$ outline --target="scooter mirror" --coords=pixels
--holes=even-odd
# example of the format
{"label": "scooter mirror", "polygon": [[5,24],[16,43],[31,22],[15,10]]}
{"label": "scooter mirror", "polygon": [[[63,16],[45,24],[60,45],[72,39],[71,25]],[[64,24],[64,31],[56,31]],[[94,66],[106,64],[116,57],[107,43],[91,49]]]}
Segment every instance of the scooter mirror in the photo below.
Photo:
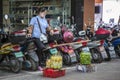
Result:
{"label": "scooter mirror", "polygon": [[85,36],[86,34],[86,32],[84,31],[79,31],[78,35],[79,33],[79,36]]}
{"label": "scooter mirror", "polygon": [[57,20],[60,21],[60,16],[59,17],[58,15]]}
{"label": "scooter mirror", "polygon": [[6,13],[4,17],[5,19],[6,21],[8,19],[8,15]]}

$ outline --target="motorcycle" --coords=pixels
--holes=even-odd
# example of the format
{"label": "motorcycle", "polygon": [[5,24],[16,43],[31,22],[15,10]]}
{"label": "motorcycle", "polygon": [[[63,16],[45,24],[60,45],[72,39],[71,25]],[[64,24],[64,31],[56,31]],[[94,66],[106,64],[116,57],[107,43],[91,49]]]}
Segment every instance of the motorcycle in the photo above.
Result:
{"label": "motorcycle", "polygon": [[[23,59],[25,60],[21,63],[23,63],[23,69],[28,70],[29,70],[29,69],[34,71],[38,69],[39,64],[39,60],[37,55],[36,52],[37,48],[34,42],[34,39],[30,38],[31,37],[26,37],[25,31],[26,32],[27,31],[21,30],[20,31],[12,32],[11,35],[11,39],[15,42],[14,40],[18,40],[16,42],[20,44],[21,48],[21,52],[22,51],[24,55]],[[23,39],[21,39],[23,35],[24,36],[25,36]]]}
{"label": "motorcycle", "polygon": [[106,51],[110,58],[107,60],[110,61],[112,59],[118,58],[117,57],[114,46],[113,45],[111,42],[112,41],[106,40],[105,41],[104,46]]}
{"label": "motorcycle", "polygon": [[[81,40],[86,40],[87,38],[91,40],[92,41],[88,42],[86,47],[89,47],[92,57],[92,62],[94,62],[99,63],[103,61],[103,56],[104,58],[103,54],[106,54],[105,57],[105,59],[107,55],[107,59],[108,57],[108,56],[104,48],[102,45],[103,45],[103,41],[101,37],[107,38],[105,37],[107,36],[101,36],[101,34],[99,35],[96,34],[95,37],[91,31],[90,33],[91,29],[89,26],[86,31],[81,31],[78,33],[79,35],[78,41],[80,37]],[[87,37],[86,38],[86,36],[87,36]],[[101,39],[100,40],[100,38],[101,38]],[[81,48],[81,47],[80,46],[80,48]],[[80,50],[79,49],[79,51],[80,51]]]}
{"label": "motorcycle", "polygon": [[23,56],[25,56],[23,54],[20,50],[20,46],[18,45],[14,45],[10,43],[7,43],[3,44],[0,48],[0,67],[4,68],[3,67],[9,68],[12,72],[19,73],[21,71],[22,67]]}
{"label": "motorcycle", "polygon": [[111,41],[115,49],[116,54],[120,57],[120,37],[119,37],[115,39],[114,39]]}
{"label": "motorcycle", "polygon": [[120,58],[120,38],[118,34],[119,33],[119,29],[117,29],[115,28],[117,27],[113,28],[112,32],[111,36],[112,34],[112,38],[111,42],[114,47],[116,53]]}
{"label": "motorcycle", "polygon": [[[79,54],[76,52],[75,51],[72,46],[68,45],[63,45],[65,46],[60,46],[59,49],[61,53],[61,54],[63,57],[63,63],[66,65],[73,65],[71,64],[75,63],[79,62],[79,56],[78,58]],[[58,43],[61,44],[68,43],[73,41],[73,36],[72,32],[67,29],[66,26],[62,26],[61,29],[63,31],[61,31],[63,38],[64,39],[60,42]]]}
{"label": "motorcycle", "polygon": [[22,49],[21,50],[24,54],[25,58],[24,56],[23,67],[23,68],[28,70],[29,69],[35,71],[38,69],[39,64],[39,60],[36,52],[37,48],[35,45],[34,40],[30,38],[29,40],[29,38],[22,44],[21,45]]}
{"label": "motorcycle", "polygon": [[54,34],[51,35],[49,32],[47,32],[48,36],[48,42],[44,44],[46,48],[43,50],[41,54],[42,54],[42,58],[41,65],[43,66],[47,65],[45,64],[46,62],[46,60],[51,59],[49,58],[53,55],[55,55],[61,52],[59,51],[58,47],[54,47],[54,45],[58,44],[56,43],[62,40],[62,36],[57,28],[54,29],[53,30]]}
{"label": "motorcycle", "polygon": [[[83,43],[84,44],[73,45],[76,52],[80,53],[82,50],[80,49],[85,48],[87,48],[88,47],[92,57],[92,62],[97,62],[98,63],[102,62],[103,58],[102,60],[102,56],[99,50],[99,46],[102,45],[101,42],[102,41],[97,41],[93,38],[94,36],[92,32],[91,31],[91,25],[87,25],[87,29],[84,31],[85,30],[81,31],[78,31],[76,26],[74,23],[72,26],[72,30],[74,33],[75,37],[74,41],[89,40],[87,39],[91,40],[91,41]],[[71,20],[74,21],[74,19]]]}
{"label": "motorcycle", "polygon": [[[89,51],[91,54],[92,62],[99,63],[101,63],[103,59],[102,60],[102,56],[99,50],[99,46],[103,45],[102,44],[101,41],[91,41],[91,40],[87,42],[82,42],[84,43],[80,44],[73,45],[74,49],[79,53],[83,50],[81,49],[87,49],[85,48],[89,49]],[[82,32],[79,32],[80,37],[77,39],[75,40],[78,42],[86,39],[85,38],[84,35],[85,37],[85,31],[80,31]],[[82,34],[82,38],[81,36]]]}
{"label": "motorcycle", "polygon": [[[104,44],[104,40],[108,38],[110,34],[110,32],[109,31],[102,28],[99,28],[95,33],[94,37],[93,35],[93,40],[101,40],[103,44]],[[97,48],[99,49],[102,56],[102,59],[106,61],[110,61],[111,59],[109,53],[107,53],[106,48],[103,46],[105,45],[102,45]],[[88,35],[89,35],[89,34],[88,33]]]}
{"label": "motorcycle", "polygon": [[[45,62],[48,58],[49,59],[50,56],[56,54],[56,53],[60,53],[61,57],[62,55],[63,60],[63,64],[67,65],[71,65],[73,63],[77,62],[77,58],[75,57],[77,57],[74,50],[71,46],[65,45],[63,47],[61,44],[64,44],[66,42],[63,40],[67,40],[65,38],[65,36],[67,32],[65,34],[63,33],[65,35],[60,34],[63,32],[59,32],[61,31],[55,29],[54,32],[54,34],[53,35],[49,35],[48,33],[48,40],[49,40],[47,44],[46,43],[47,49],[46,48],[43,52],[45,57],[44,60]],[[56,44],[57,46],[55,46]],[[60,45],[62,46],[60,46],[58,45]],[[64,35],[64,38],[63,37]]]}
{"label": "motorcycle", "polygon": [[[116,25],[112,28],[108,27],[107,28],[108,31],[109,29],[111,33],[109,37],[105,39],[104,46],[106,51],[108,55],[108,58],[105,60],[110,61],[112,59],[116,58],[117,56],[115,49],[115,45],[112,45],[115,43],[111,43],[115,40],[115,38],[117,39],[116,35],[117,37],[119,32],[119,31]],[[103,26],[104,29],[106,29],[106,27]],[[119,44],[118,42],[117,44]],[[114,36],[115,36],[116,37],[114,37]]]}
{"label": "motorcycle", "polygon": [[66,46],[60,46],[59,49],[61,53],[61,54],[63,57],[63,62],[65,65],[69,65],[67,66],[74,64],[72,63],[77,63],[79,61],[78,57],[78,53],[74,51],[75,50],[71,47],[73,46],[64,45]]}
{"label": "motorcycle", "polygon": [[7,67],[13,71],[13,72],[18,73],[21,71],[22,67],[22,63],[24,55],[23,54],[20,50],[21,48],[19,44],[14,44],[9,41],[9,39],[10,35],[4,32],[5,33],[1,33],[0,36],[1,45],[0,46],[0,66],[3,67]]}

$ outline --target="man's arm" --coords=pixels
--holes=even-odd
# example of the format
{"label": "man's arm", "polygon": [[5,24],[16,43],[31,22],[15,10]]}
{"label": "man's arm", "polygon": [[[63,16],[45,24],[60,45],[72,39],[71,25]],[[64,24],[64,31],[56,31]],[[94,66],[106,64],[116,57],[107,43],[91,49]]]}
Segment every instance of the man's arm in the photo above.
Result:
{"label": "man's arm", "polygon": [[35,17],[33,17],[30,22],[30,24],[27,28],[27,34],[31,36],[32,34],[33,29],[35,21]]}
{"label": "man's arm", "polygon": [[33,28],[32,24],[31,26],[27,27],[27,32],[28,34],[32,34]]}

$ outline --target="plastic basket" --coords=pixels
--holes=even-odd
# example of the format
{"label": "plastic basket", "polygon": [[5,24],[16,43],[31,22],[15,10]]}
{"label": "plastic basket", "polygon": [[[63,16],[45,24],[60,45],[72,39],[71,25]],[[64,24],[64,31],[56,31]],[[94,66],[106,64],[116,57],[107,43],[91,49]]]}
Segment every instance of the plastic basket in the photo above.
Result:
{"label": "plastic basket", "polygon": [[43,76],[45,77],[54,78],[61,77],[65,75],[65,69],[58,70],[50,69],[46,68],[48,69],[44,69],[43,72]]}

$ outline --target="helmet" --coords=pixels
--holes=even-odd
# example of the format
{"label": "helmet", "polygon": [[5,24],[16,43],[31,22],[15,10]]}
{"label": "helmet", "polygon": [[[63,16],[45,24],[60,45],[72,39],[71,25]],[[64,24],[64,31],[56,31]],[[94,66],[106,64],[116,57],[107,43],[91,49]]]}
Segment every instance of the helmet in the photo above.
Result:
{"label": "helmet", "polygon": [[63,35],[63,38],[65,42],[72,42],[74,38],[73,35],[73,33],[69,31],[65,31]]}

